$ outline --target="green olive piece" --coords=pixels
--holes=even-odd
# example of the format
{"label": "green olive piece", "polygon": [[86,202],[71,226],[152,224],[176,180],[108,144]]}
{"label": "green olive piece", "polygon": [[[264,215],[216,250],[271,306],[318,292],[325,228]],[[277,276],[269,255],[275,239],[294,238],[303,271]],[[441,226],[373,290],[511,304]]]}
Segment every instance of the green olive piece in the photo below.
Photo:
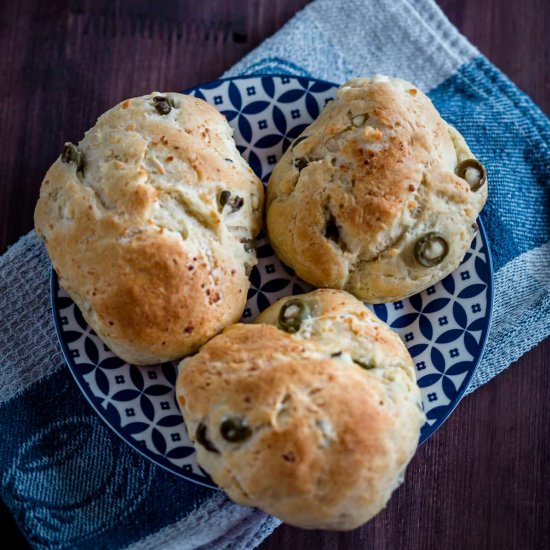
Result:
{"label": "green olive piece", "polygon": [[220,433],[224,439],[230,442],[241,442],[249,438],[252,434],[252,432],[248,425],[246,418],[235,416],[224,418],[220,426]]}
{"label": "green olive piece", "polygon": [[83,155],[81,151],[77,146],[70,142],[66,142],[61,156],[62,163],[74,163],[76,166],[76,172],[83,172],[84,164],[84,160]]}
{"label": "green olive piece", "polygon": [[362,368],[368,370],[376,368],[376,366],[375,362],[371,360],[357,359],[353,359],[353,362]]}
{"label": "green olive piece", "polygon": [[295,298],[287,301],[282,307],[278,316],[278,327],[283,330],[289,333],[295,333],[299,331],[302,323],[305,319],[309,318],[311,314],[309,305],[301,299]]}
{"label": "green olive piece", "polygon": [[232,212],[235,212],[241,209],[244,204],[244,198],[240,196],[234,194],[228,202],[232,210]]}
{"label": "green olive piece", "polygon": [[218,197],[218,203],[221,209],[227,204],[231,196],[230,192],[226,190],[222,190],[224,191],[221,191]]}
{"label": "green olive piece", "polygon": [[466,159],[458,164],[455,170],[456,175],[465,180],[469,185],[472,191],[474,192],[480,189],[487,182],[486,171],[482,163],[475,159]]}
{"label": "green olive piece", "polygon": [[308,138],[310,136],[303,135],[305,136],[300,136],[294,140],[294,141],[291,146],[291,150],[292,150],[301,142]]}
{"label": "green olive piece", "polygon": [[254,239],[249,239],[244,241],[243,240],[243,244],[245,252],[250,252],[254,250],[255,248],[255,243]]}
{"label": "green olive piece", "polygon": [[414,254],[417,262],[426,267],[432,267],[441,263],[448,253],[449,249],[447,242],[441,234],[434,232],[430,232],[420,238],[415,245]]}
{"label": "green olive piece", "polygon": [[239,210],[244,204],[244,198],[237,195],[232,195],[231,191],[225,190],[220,192],[218,199],[218,203],[221,211],[227,205],[231,207],[231,212],[235,212]]}
{"label": "green olive piece", "polygon": [[309,163],[307,159],[303,157],[299,157],[301,158],[296,158],[293,163],[295,168],[300,172],[302,170],[306,167],[307,167]]}
{"label": "green olive piece", "polygon": [[219,453],[219,451],[211,441],[207,437],[207,429],[206,424],[200,423],[197,428],[195,437],[198,443],[206,449],[211,452]]}
{"label": "green olive piece", "polygon": [[172,108],[172,105],[169,99],[165,97],[161,96],[154,96],[153,100],[155,108],[159,114],[164,115],[169,114]]}

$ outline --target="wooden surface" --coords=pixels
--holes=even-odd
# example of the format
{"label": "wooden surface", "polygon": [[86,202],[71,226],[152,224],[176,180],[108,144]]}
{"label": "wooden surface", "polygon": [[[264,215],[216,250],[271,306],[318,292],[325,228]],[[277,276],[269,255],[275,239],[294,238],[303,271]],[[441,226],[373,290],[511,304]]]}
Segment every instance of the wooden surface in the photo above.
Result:
{"label": "wooden surface", "polygon": [[[32,215],[42,177],[66,140],[77,141],[100,113],[127,96],[144,94],[152,90],[179,89],[214,78],[275,31],[307,0],[273,0],[129,1],[98,0],[78,1],[17,0],[0,2],[0,89],[0,253],[32,227]],[[366,526],[351,533],[306,532],[283,525],[262,545],[262,549],[390,549],[550,549],[550,343],[548,339],[487,385],[465,399],[444,426],[418,452],[409,469],[406,483],[396,492],[386,510]],[[541,106],[546,113],[550,113],[550,2],[543,0],[440,0],[440,5],[459,29]],[[16,529],[0,504],[0,520],[4,538]]]}

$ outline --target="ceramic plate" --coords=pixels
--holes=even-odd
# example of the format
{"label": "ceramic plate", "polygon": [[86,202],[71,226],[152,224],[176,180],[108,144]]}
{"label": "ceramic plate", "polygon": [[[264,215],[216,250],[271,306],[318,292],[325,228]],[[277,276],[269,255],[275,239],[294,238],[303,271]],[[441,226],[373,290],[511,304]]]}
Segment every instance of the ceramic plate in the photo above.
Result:
{"label": "ceramic plate", "polygon": [[[83,393],[106,423],[126,441],[154,462],[183,477],[202,484],[212,485],[210,478],[196,465],[193,447],[189,440],[175,400],[176,363],[167,363],[159,366],[139,367],[127,364],[113,354],[86,323],[77,307],[59,286],[56,276],[52,271],[52,303],[57,330],[66,361]],[[460,267],[446,279],[409,299],[371,307],[373,311],[402,337],[413,357],[427,419],[421,433],[421,441],[426,440],[446,419],[459,401],[480,360],[489,328],[492,303],[492,273],[489,253],[483,225],[479,222],[480,230]],[[232,127],[238,148],[260,178],[266,183],[274,165],[288,146],[319,113],[325,104],[334,96],[336,85],[306,78],[287,76],[250,76],[212,82],[186,91],[209,102],[224,114]],[[308,291],[311,287],[296,277],[274,254],[264,234],[257,241],[258,264],[251,273],[251,286],[242,321],[253,321],[259,312],[281,297]]]}

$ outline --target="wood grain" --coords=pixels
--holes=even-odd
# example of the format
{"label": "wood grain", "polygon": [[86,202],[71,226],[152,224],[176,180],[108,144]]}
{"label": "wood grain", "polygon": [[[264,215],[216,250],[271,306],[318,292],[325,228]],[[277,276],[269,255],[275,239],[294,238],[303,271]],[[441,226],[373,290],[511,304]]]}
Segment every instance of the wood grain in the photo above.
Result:
{"label": "wood grain", "polygon": [[[0,253],[32,227],[32,215],[42,177],[66,140],[78,140],[100,113],[125,97],[156,90],[179,89],[217,77],[279,27],[305,4],[307,0],[210,0],[192,1],[19,0],[0,3],[0,80],[2,92],[0,99]],[[284,525],[262,545],[262,549],[388,549],[550,549],[550,406],[550,341],[546,341],[486,386],[465,398],[451,418],[418,452],[408,472],[406,483],[395,493],[386,510],[364,527],[349,533],[307,532]],[[440,5],[459,29],[541,106],[546,113],[550,113],[550,2],[543,0],[440,0]],[[17,532],[5,509],[0,504],[0,519],[4,535]]]}

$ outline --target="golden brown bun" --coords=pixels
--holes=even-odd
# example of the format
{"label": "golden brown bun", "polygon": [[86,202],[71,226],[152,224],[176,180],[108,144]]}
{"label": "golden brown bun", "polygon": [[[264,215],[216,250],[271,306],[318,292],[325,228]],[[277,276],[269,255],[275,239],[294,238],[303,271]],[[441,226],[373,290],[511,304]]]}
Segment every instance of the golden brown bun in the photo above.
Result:
{"label": "golden brown bun", "polygon": [[[373,303],[392,301],[417,293],[443,278],[457,267],[467,251],[476,231],[475,221],[486,200],[487,184],[474,193],[466,181],[455,174],[457,163],[474,157],[461,135],[442,119],[427,96],[411,84],[398,78],[378,77],[351,80],[339,88],[336,97],[285,153],[275,168],[268,184],[267,225],[271,243],[278,256],[296,271],[297,275],[315,286],[346,289],[361,299]],[[442,262],[433,267],[424,267],[415,258],[415,245],[422,236],[433,232],[439,233],[447,242],[449,250]]]}
{"label": "golden brown bun", "polygon": [[[291,524],[305,528],[352,529],[366,522],[384,507],[392,492],[402,480],[404,471],[417,446],[420,428],[424,421],[411,358],[401,340],[359,301],[343,291],[319,290],[308,294],[282,299],[263,312],[256,322],[270,324],[233,325],[204,345],[197,354],[182,361],[176,391],[190,437],[196,441],[197,461],[228,494],[236,502],[261,509]],[[297,299],[309,304],[311,316],[303,321],[298,332],[290,334],[274,326],[285,302]],[[230,418],[245,419],[250,433],[240,442],[230,442],[221,433]]]}
{"label": "golden brown bun", "polygon": [[[241,317],[249,285],[246,271],[255,263],[255,254],[244,249],[243,242],[255,236],[260,229],[264,187],[239,154],[232,138],[232,131],[224,117],[204,101],[177,93],[155,94],[126,100],[104,114],[78,145],[85,161],[80,171],[75,161],[56,160],[45,176],[35,214],[35,230],[44,240],[61,284],[77,304],[89,324],[118,356],[131,363],[150,364],[178,358],[194,351],[204,342]],[[217,200],[224,189],[244,200],[235,212],[230,203],[221,209]],[[168,114],[161,114],[155,107],[155,97],[168,97],[172,103]]]}

